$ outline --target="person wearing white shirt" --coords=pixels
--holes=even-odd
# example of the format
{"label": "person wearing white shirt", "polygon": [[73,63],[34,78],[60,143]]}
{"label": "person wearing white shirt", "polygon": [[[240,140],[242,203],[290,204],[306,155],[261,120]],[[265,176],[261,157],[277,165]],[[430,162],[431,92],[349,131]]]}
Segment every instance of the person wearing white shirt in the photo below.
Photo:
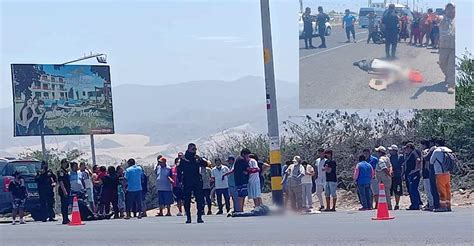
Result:
{"label": "person wearing white shirt", "polygon": [[303,208],[308,209],[308,210],[313,208],[312,205],[312,178],[315,174],[313,166],[306,161],[303,161],[302,164],[305,169],[305,174],[302,179],[302,184],[303,192],[302,190],[303,196]]}
{"label": "person wearing white shirt", "polygon": [[305,169],[301,163],[301,159],[298,155],[293,158],[293,163],[287,169],[283,179],[282,184],[287,178],[288,182],[288,188],[287,186],[289,198],[291,202],[291,208],[297,212],[301,212],[303,207],[302,179],[305,175]]}
{"label": "person wearing white shirt", "polygon": [[319,211],[320,209],[320,211],[325,209],[323,195],[326,178],[325,172],[323,170],[324,165],[326,160],[325,157],[325,150],[321,148],[322,149],[318,149],[318,152],[319,158],[316,160],[315,165],[316,170],[315,171],[316,181],[315,179],[316,187],[316,194],[318,198],[320,205]]}
{"label": "person wearing white shirt", "polygon": [[228,213],[230,212],[230,197],[228,181],[228,176],[223,176],[231,170],[226,166],[222,165],[222,161],[218,158],[214,159],[215,165],[211,172],[211,177],[215,182],[215,190],[217,201],[219,211],[218,209],[217,215],[223,214],[223,211],[222,196],[224,197],[227,214]]}
{"label": "person wearing white shirt", "polygon": [[259,171],[260,173],[260,168],[258,167],[258,163],[255,158],[255,154],[252,154],[248,157],[250,157],[249,166],[248,173],[249,171],[248,192],[248,198],[254,200],[255,207],[261,206],[262,202],[261,195],[260,178]]}

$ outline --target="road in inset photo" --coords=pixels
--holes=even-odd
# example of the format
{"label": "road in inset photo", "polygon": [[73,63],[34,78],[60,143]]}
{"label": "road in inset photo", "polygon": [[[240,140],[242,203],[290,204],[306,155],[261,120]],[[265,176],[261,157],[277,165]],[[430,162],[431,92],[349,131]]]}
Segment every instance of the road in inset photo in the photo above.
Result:
{"label": "road in inset photo", "polygon": [[[299,54],[300,108],[416,108],[420,109],[441,108],[454,108],[455,102],[455,94],[449,94],[445,77],[438,63],[439,59],[439,50],[429,47],[409,45],[410,38],[397,44],[396,59],[386,59],[385,45],[382,41],[377,44],[372,39],[368,45],[368,29],[360,27],[359,22],[355,23],[355,43],[351,33],[351,42],[347,43],[346,30],[332,18],[330,35],[326,36],[326,48],[317,48],[322,44],[319,37],[312,37],[312,43],[316,48],[305,48],[305,41],[300,31]],[[395,70],[400,69],[404,71],[405,79],[396,80],[388,79],[385,73],[374,73],[375,68],[370,67],[376,64],[384,68],[393,66]],[[387,79],[381,82],[372,81],[374,86],[370,88],[369,83],[373,79]],[[366,59],[360,66],[353,63]],[[419,80],[421,72],[422,81],[414,82],[408,79]],[[300,30],[304,27],[300,23]],[[407,74],[412,71],[411,77]]]}

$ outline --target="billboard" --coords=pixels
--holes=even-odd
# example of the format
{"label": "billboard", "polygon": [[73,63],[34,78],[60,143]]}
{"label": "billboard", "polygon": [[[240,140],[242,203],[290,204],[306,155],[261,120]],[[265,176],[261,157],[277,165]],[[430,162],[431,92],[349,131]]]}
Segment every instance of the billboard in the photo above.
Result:
{"label": "billboard", "polygon": [[113,134],[114,130],[110,69],[108,65],[57,65],[47,64],[11,64],[13,92],[14,136],[66,135]]}

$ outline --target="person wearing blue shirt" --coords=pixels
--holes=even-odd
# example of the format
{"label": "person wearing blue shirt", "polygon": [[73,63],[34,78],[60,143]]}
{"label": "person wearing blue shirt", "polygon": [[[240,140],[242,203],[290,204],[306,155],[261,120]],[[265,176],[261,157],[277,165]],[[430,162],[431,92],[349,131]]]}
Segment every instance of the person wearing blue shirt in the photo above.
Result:
{"label": "person wearing blue shirt", "polygon": [[[135,165],[135,159],[128,159],[127,163],[129,167],[125,170],[125,178],[127,182],[126,205],[126,213],[125,219],[130,219],[131,215],[131,210],[135,204],[137,211],[142,211],[142,204],[141,200],[142,194],[142,178],[143,170],[139,165]],[[137,219],[141,219],[142,215],[140,212]]]}
{"label": "person wearing blue shirt", "polygon": [[345,15],[343,18],[342,26],[343,30],[345,28],[347,39],[346,43],[350,43],[350,35],[351,33],[354,40],[354,43],[356,43],[355,32],[355,23],[356,19],[355,16],[351,15],[349,9],[346,9],[345,11]]}
{"label": "person wearing blue shirt", "polygon": [[[363,154],[366,158],[366,162],[368,162],[372,167],[375,171],[376,166],[378,163],[378,158],[373,155],[371,155],[371,149],[367,148],[363,150]],[[373,179],[371,181],[371,189],[373,197],[373,202],[375,202],[375,207],[373,208],[377,208],[378,197],[379,189],[378,184],[379,186],[378,181],[374,175]]]}
{"label": "person wearing blue shirt", "polygon": [[372,197],[370,185],[375,173],[371,165],[366,161],[366,157],[363,155],[359,155],[359,162],[356,166],[353,177],[355,182],[356,182],[359,196],[360,202],[362,206],[361,211],[365,210],[369,210],[372,208],[372,204],[371,199]]}

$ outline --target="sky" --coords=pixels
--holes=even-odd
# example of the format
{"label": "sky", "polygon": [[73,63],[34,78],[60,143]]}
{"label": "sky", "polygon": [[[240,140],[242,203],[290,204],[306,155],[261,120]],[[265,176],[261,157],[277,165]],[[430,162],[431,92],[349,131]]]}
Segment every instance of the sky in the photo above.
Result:
{"label": "sky", "polygon": [[[48,1],[0,0],[0,108],[10,106],[12,101],[10,63],[61,63],[78,58],[89,52],[100,52],[108,54],[108,62],[111,66],[111,77],[113,86],[125,84],[162,85],[200,80],[233,80],[250,75],[263,76],[263,60],[262,56],[260,8],[259,0],[143,0],[139,1],[109,0],[84,1],[52,0]],[[298,42],[297,38],[298,27],[296,14],[299,10],[298,0],[270,0],[276,79],[298,84]],[[469,45],[472,52],[474,40],[469,19],[473,9],[472,0],[458,0],[457,28],[458,54]],[[340,11],[346,8],[356,9],[365,4],[367,0],[332,0],[312,1],[304,0],[305,5],[317,4],[325,6],[326,10],[334,9]],[[423,0],[433,7],[443,6],[446,1],[434,0]],[[95,64],[92,60],[81,64]]]}

